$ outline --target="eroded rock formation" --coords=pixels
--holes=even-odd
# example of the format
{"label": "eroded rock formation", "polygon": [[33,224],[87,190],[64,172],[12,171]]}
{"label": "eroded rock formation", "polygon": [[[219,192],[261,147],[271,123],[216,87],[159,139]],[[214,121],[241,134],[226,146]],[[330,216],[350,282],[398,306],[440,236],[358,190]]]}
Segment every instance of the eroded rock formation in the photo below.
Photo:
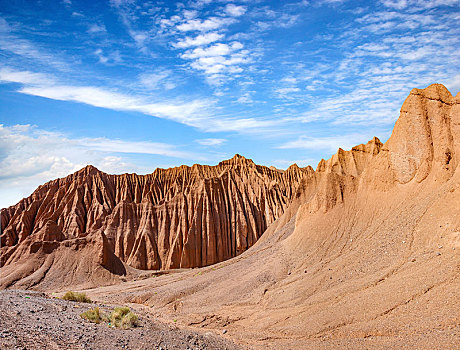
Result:
{"label": "eroded rock formation", "polygon": [[32,255],[42,248],[46,254],[59,247],[60,243],[98,234],[103,242],[99,246],[100,263],[105,266],[109,263],[106,251],[111,251],[124,263],[138,269],[163,269],[206,266],[235,256],[252,246],[271,223],[282,214],[289,203],[300,180],[304,175],[314,172],[311,167],[300,169],[296,164],[283,171],[256,165],[252,160],[237,155],[232,159],[224,161],[215,166],[197,165],[155,170],[152,174],[142,176],[134,174],[109,175],[89,166],[65,178],[52,181],[40,187],[29,197],[22,200],[16,205],[2,210],[1,259],[2,265],[8,265],[21,259],[26,251]]}

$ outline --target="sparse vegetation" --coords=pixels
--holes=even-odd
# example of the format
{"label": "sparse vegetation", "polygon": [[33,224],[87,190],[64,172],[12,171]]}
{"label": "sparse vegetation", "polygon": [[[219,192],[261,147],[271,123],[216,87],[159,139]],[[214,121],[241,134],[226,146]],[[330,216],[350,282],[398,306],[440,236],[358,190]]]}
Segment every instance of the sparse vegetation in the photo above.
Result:
{"label": "sparse vegetation", "polygon": [[138,317],[127,307],[118,307],[114,309],[114,310],[111,314],[109,319],[112,325],[116,327],[126,329],[134,327],[138,325]]}
{"label": "sparse vegetation", "polygon": [[91,309],[89,310],[80,314],[80,317],[89,321],[95,323],[99,324],[101,321],[106,321],[107,319],[107,317],[100,311],[99,307],[95,307],[97,308]]}
{"label": "sparse vegetation", "polygon": [[117,307],[112,311],[110,315],[105,314],[97,307],[80,314],[80,317],[94,323],[108,322],[109,326],[119,328],[126,329],[134,327],[138,325],[138,316],[133,313],[128,307]]}
{"label": "sparse vegetation", "polygon": [[66,292],[62,298],[64,300],[79,302],[92,303],[91,299],[84,293],[81,293],[69,291],[67,292]]}

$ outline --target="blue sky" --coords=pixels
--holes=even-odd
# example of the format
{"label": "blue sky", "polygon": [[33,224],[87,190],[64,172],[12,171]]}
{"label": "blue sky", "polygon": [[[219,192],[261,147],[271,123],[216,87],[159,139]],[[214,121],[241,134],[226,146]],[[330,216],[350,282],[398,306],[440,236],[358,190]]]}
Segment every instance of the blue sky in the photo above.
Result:
{"label": "blue sky", "polygon": [[328,158],[340,147],[348,149],[377,135],[383,142],[389,137],[401,105],[413,87],[423,88],[432,83],[444,83],[454,95],[460,90],[460,0],[406,0],[350,1],[343,0],[229,1],[225,0],[157,1],[116,0],[108,1],[9,1],[0,1],[0,194],[0,207],[12,205],[48,180],[67,175],[90,163],[109,173],[150,173],[156,168],[198,163],[214,164],[239,153],[261,164],[285,168],[294,163],[315,166],[321,158]]}

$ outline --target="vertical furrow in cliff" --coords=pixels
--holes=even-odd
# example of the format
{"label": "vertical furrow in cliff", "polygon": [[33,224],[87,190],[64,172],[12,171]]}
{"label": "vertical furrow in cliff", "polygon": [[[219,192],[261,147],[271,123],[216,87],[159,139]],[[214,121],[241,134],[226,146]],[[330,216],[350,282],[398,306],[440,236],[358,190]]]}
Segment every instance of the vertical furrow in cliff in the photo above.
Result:
{"label": "vertical furrow in cliff", "polygon": [[232,256],[238,255],[238,249],[239,241],[238,243],[239,238],[237,235],[238,231],[237,224],[238,224],[237,217],[237,212],[236,199],[237,195],[234,188],[232,178],[228,175],[228,184],[229,200],[230,232],[230,236],[232,248]]}
{"label": "vertical furrow in cliff", "polygon": [[215,211],[213,219],[214,224],[217,228],[215,234],[216,248],[215,254],[216,258],[216,262],[226,260],[226,255],[225,248],[228,243],[227,240],[227,228],[225,224],[227,220],[227,215],[224,204],[225,198],[222,191],[224,191],[222,181],[215,182],[215,190],[213,193],[213,200]]}
{"label": "vertical furrow in cliff", "polygon": [[226,174],[219,177],[221,178],[220,185],[222,189],[221,192],[221,196],[222,200],[219,202],[220,210],[220,226],[222,229],[223,234],[221,240],[223,247],[223,254],[225,258],[233,256],[234,252],[233,247],[232,233],[231,216],[232,212],[231,209],[231,205],[229,185],[229,180]]}
{"label": "vertical furrow in cliff", "polygon": [[204,199],[201,191],[199,191],[194,204],[192,223],[185,239],[184,250],[184,259],[183,264],[181,261],[181,266],[186,267],[201,266],[202,258],[202,250],[201,239],[203,212],[203,203]]}
{"label": "vertical furrow in cliff", "polygon": [[198,233],[200,241],[200,266],[206,266],[207,252],[207,233],[208,235],[207,227],[209,218],[208,217],[208,213],[207,209],[209,204],[208,205],[208,200],[205,188],[205,184],[203,184],[203,188],[202,197],[203,198],[202,203],[200,210],[201,216],[201,224],[199,227],[200,231]]}

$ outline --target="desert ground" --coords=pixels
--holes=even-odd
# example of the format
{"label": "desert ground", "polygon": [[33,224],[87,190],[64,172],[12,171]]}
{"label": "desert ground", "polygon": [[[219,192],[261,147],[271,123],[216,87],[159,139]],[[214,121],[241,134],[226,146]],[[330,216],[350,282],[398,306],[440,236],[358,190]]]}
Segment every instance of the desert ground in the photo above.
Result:
{"label": "desert ground", "polygon": [[48,296],[40,292],[14,290],[0,291],[0,306],[3,313],[0,334],[0,349],[7,349],[118,349],[208,349],[242,349],[229,340],[209,332],[199,332],[183,328],[178,328],[172,321],[168,324],[159,322],[141,307],[133,305],[133,309],[139,317],[139,324],[136,328],[126,329],[111,328],[105,323],[97,324],[81,319],[80,314],[88,309],[97,307],[108,312],[111,308],[105,304],[94,304],[71,302]]}

